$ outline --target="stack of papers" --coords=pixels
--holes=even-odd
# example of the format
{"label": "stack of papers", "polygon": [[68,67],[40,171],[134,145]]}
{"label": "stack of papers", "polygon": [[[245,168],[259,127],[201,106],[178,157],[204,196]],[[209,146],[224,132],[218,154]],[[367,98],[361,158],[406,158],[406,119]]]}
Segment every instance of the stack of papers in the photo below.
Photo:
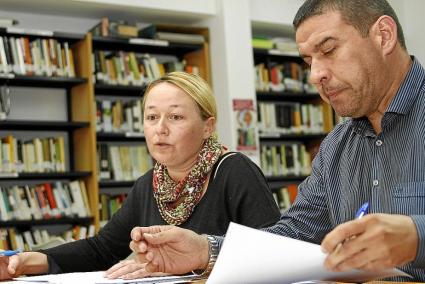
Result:
{"label": "stack of papers", "polygon": [[395,269],[386,270],[374,272],[368,272],[357,270],[353,270],[346,272],[329,272],[322,266],[326,256],[318,245],[281,236],[254,229],[233,223],[231,223],[227,232],[225,240],[216,263],[212,272],[206,284],[259,283],[290,283],[306,281],[330,281],[353,282],[361,282],[393,276],[409,276],[402,271]]}

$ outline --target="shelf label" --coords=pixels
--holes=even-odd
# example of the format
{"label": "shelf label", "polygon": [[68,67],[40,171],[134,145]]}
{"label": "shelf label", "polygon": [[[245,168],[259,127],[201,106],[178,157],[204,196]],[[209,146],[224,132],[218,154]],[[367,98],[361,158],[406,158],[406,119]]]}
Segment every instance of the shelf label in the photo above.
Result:
{"label": "shelf label", "polygon": [[271,55],[278,55],[285,56],[300,57],[298,52],[294,51],[283,51],[276,49],[271,49],[267,52]]}
{"label": "shelf label", "polygon": [[19,176],[18,173],[0,173],[0,178],[17,178]]}
{"label": "shelf label", "polygon": [[28,29],[19,28],[13,27],[8,27],[7,30],[8,33],[24,34],[28,35],[45,36],[50,36],[50,37],[54,35],[53,31],[44,30]]}
{"label": "shelf label", "polygon": [[126,132],[125,135],[127,137],[144,137],[143,133],[133,132]]}
{"label": "shelf label", "polygon": [[169,46],[169,42],[168,41],[151,39],[139,38],[131,38],[130,40],[129,38],[129,43],[132,44],[146,45],[163,46]]}

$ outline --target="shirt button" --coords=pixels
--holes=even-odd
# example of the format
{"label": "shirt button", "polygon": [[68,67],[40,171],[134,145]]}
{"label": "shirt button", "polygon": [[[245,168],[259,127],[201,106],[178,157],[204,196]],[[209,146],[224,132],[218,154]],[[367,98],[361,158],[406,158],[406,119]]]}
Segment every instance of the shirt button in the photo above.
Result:
{"label": "shirt button", "polygon": [[381,146],[383,144],[382,140],[378,140],[375,142],[376,146],[380,147],[378,146]]}
{"label": "shirt button", "polygon": [[373,180],[373,186],[378,186],[379,182],[378,180]]}

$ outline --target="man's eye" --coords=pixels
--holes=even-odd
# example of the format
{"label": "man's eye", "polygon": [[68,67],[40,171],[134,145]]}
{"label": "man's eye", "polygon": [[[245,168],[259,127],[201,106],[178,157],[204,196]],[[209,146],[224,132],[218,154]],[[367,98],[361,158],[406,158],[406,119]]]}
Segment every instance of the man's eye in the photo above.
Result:
{"label": "man's eye", "polygon": [[333,53],[335,50],[335,48],[331,48],[333,49],[329,49],[323,52],[324,55],[329,55],[333,54]]}

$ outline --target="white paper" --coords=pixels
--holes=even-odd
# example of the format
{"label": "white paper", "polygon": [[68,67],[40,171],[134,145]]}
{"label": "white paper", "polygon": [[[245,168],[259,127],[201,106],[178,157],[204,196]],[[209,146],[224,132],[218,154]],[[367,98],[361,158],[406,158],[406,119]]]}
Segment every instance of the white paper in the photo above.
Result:
{"label": "white paper", "polygon": [[145,278],[128,280],[118,279],[110,279],[103,277],[105,271],[98,271],[96,272],[86,272],[72,273],[56,274],[35,276],[14,278],[15,282],[13,283],[43,283],[66,284],[112,284],[119,283],[117,284],[126,283],[186,283],[199,277],[194,275],[178,276],[172,276],[150,277]]}
{"label": "white paper", "polygon": [[369,280],[393,276],[408,275],[401,271],[394,269],[377,272],[367,272],[358,270],[354,270],[347,272],[329,272],[322,266],[326,256],[321,250],[319,245],[301,241],[277,235],[254,229],[233,223],[230,223],[225,240],[216,263],[212,272],[206,284],[259,283],[290,283],[313,280],[335,280],[346,282],[364,282]]}

